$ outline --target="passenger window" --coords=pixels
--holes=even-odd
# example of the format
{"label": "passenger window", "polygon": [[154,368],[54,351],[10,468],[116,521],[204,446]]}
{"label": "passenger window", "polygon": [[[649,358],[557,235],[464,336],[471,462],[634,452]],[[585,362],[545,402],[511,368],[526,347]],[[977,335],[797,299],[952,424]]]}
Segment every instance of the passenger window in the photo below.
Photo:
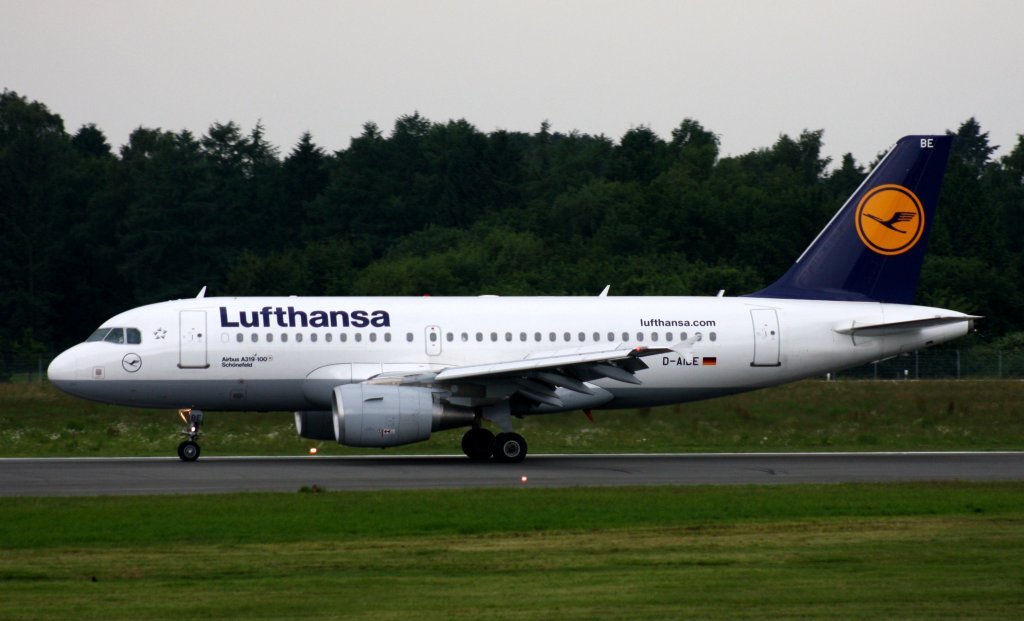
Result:
{"label": "passenger window", "polygon": [[668,332],[666,333],[665,334],[665,338],[666,342],[671,342],[672,340],[672,332]]}
{"label": "passenger window", "polygon": [[716,332],[710,332],[709,335],[709,339],[713,342],[717,340],[717,336]]}
{"label": "passenger window", "polygon": [[384,341],[387,342],[391,342],[391,334],[389,333],[385,333],[384,336]]}
{"label": "passenger window", "polygon": [[642,342],[644,339],[644,335],[642,332],[638,332],[637,335],[637,340],[638,342]]}
{"label": "passenger window", "polygon": [[329,343],[332,342],[333,336],[333,334],[332,333],[329,333],[325,334],[325,341]]}
{"label": "passenger window", "polygon": [[361,342],[362,340],[362,333],[357,332],[357,333],[354,334],[354,340],[357,342]]}
{"label": "passenger window", "polygon": [[413,333],[409,332],[408,334],[407,332],[406,338],[407,342],[412,342],[414,338],[414,337]]}
{"label": "passenger window", "polygon": [[303,334],[301,333],[297,333],[295,336],[295,341],[301,343],[303,340]]}
{"label": "passenger window", "polygon": [[526,342],[527,340],[527,335],[525,332],[521,332],[520,335],[520,341],[522,342]]}
{"label": "passenger window", "polygon": [[490,334],[490,338],[492,342],[496,342],[498,340],[498,336],[497,333],[493,332]]}
{"label": "passenger window", "polygon": [[267,333],[266,337],[266,341],[269,343],[273,342],[273,334],[271,333]]}
{"label": "passenger window", "polygon": [[608,341],[610,342],[614,342],[615,340],[615,336],[613,332],[609,332],[608,335]]}
{"label": "passenger window", "polygon": [[481,332],[477,332],[476,335],[476,341],[478,342],[482,342],[483,340],[483,335]]}
{"label": "passenger window", "polygon": [[343,342],[341,343],[347,342],[347,333],[340,333],[339,336],[339,342]]}
{"label": "passenger window", "polygon": [[236,341],[240,343],[243,342],[244,338],[244,335],[241,333],[237,333],[236,337]]}
{"label": "passenger window", "polygon": [[446,341],[449,342],[453,342],[454,338],[454,334],[450,332],[446,333]]}
{"label": "passenger window", "polygon": [[585,334],[584,332],[580,332],[578,335],[578,339],[580,342],[584,342],[585,340]]}
{"label": "passenger window", "polygon": [[629,335],[627,332],[623,332],[622,335],[622,341],[624,342],[628,342],[629,340]]}
{"label": "passenger window", "polygon": [[688,336],[686,332],[681,332],[679,338],[682,342],[683,341],[687,340]]}
{"label": "passenger window", "polygon": [[284,343],[288,341],[288,334],[286,333],[282,333],[281,336],[281,342]]}
{"label": "passenger window", "polygon": [[505,338],[506,342],[511,342],[513,337],[511,332],[506,332],[505,334]]}
{"label": "passenger window", "polygon": [[[376,342],[377,338],[377,334],[375,333],[370,333],[369,336],[369,340],[372,342]],[[433,339],[431,340],[436,340],[436,335],[432,334]]]}
{"label": "passenger window", "polygon": [[599,342],[600,340],[600,333],[596,332],[594,332],[593,335],[593,339],[595,342]]}
{"label": "passenger window", "polygon": [[655,342],[659,340],[659,335],[657,332],[653,332],[651,336],[651,340]]}
{"label": "passenger window", "polygon": [[141,344],[141,334],[139,330],[134,328],[128,328],[126,331],[127,340],[128,344]]}
{"label": "passenger window", "polygon": [[556,341],[557,337],[555,333],[554,332],[550,332],[549,335],[549,340],[552,342]]}
{"label": "passenger window", "polygon": [[540,342],[542,339],[542,334],[539,332],[535,332],[534,339],[536,342]]}
{"label": "passenger window", "polygon": [[258,342],[258,334],[254,332],[254,333],[251,334],[251,341],[254,343]]}
{"label": "passenger window", "polygon": [[461,341],[464,342],[468,342],[469,338],[469,337],[468,333],[464,332],[462,333],[461,334]]}
{"label": "passenger window", "polygon": [[122,328],[112,328],[109,332],[104,339],[105,342],[109,342],[117,344],[124,344],[124,332]]}
{"label": "passenger window", "polygon": [[429,335],[429,340],[433,343],[437,341],[438,337],[436,333],[432,332]]}
{"label": "passenger window", "polygon": [[313,332],[315,333],[311,333],[310,338],[311,342],[317,342],[318,338],[318,337],[317,333]]}

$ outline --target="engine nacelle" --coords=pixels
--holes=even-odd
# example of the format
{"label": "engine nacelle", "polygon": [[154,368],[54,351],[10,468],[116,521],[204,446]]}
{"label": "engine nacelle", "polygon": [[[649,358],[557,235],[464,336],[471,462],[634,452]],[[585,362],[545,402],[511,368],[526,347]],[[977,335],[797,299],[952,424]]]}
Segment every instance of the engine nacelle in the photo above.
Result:
{"label": "engine nacelle", "polygon": [[336,440],[333,423],[333,411],[298,411],[294,412],[296,428],[298,435],[303,438],[315,440]]}
{"label": "engine nacelle", "polygon": [[358,383],[334,387],[332,399],[334,437],[339,444],[361,447],[383,447],[407,444],[427,440],[433,431],[471,425],[475,416],[471,410],[444,405],[434,399],[434,392],[431,388]]}

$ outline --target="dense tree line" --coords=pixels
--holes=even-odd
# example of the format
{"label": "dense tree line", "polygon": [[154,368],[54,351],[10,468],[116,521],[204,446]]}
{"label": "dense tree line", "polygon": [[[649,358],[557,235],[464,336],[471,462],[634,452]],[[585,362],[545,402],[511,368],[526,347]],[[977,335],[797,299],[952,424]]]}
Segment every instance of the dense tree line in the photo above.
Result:
{"label": "dense tree line", "polygon": [[[116,153],[100,129],[88,124],[69,134],[61,118],[42,104],[5,90],[0,104],[0,351],[46,351],[79,341],[108,316],[139,304],[194,295],[205,284],[214,295],[284,294],[319,295],[595,294],[610,283],[614,294],[693,295],[751,292],[780,276],[861,181],[867,168],[848,154],[835,166],[821,155],[823,132],[807,131],[737,157],[720,157],[718,137],[695,120],[685,119],[666,140],[643,125],[628,131],[617,142],[605,136],[555,132],[544,122],[536,133],[482,132],[463,119],[436,123],[416,114],[400,117],[388,133],[368,122],[347,149],[329,154],[307,132],[286,155],[266,140],[262,125],[246,132],[235,123],[213,124],[204,135],[139,127]],[[1004,158],[993,159],[988,135],[972,117],[958,128],[918,301],[987,316],[982,330],[997,339],[1024,329],[1024,135]]]}

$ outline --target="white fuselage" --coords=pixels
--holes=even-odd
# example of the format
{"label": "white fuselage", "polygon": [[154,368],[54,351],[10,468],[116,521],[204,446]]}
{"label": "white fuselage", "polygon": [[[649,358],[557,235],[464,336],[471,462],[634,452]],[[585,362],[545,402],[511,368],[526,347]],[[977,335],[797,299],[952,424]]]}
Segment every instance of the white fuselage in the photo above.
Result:
{"label": "white fuselage", "polygon": [[639,386],[604,377],[592,383],[614,395],[603,408],[641,407],[688,401],[765,387],[863,364],[962,336],[970,329],[968,320],[874,335],[842,333],[852,326],[917,321],[939,316],[967,316],[942,309],[882,303],[719,297],[484,297],[264,298],[196,298],[159,303],[127,311],[104,323],[104,327],[138,330],[137,343],[101,341],[78,344],[57,357],[49,369],[50,379],[66,392],[94,400],[125,405],[220,410],[330,410],[332,388],[387,373],[406,374],[518,360],[530,357],[638,347],[672,350],[642,358],[649,368],[638,371]]}

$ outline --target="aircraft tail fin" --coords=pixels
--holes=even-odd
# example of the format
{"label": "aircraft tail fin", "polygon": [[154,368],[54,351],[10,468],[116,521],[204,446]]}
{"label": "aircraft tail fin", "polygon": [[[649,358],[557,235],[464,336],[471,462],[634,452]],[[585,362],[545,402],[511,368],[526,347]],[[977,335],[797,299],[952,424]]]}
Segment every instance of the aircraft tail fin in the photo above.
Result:
{"label": "aircraft tail fin", "polygon": [[890,302],[894,303],[913,304],[928,238],[932,225],[952,140],[950,136],[906,136],[899,140],[840,209],[824,229],[783,276],[773,284],[748,297]]}

